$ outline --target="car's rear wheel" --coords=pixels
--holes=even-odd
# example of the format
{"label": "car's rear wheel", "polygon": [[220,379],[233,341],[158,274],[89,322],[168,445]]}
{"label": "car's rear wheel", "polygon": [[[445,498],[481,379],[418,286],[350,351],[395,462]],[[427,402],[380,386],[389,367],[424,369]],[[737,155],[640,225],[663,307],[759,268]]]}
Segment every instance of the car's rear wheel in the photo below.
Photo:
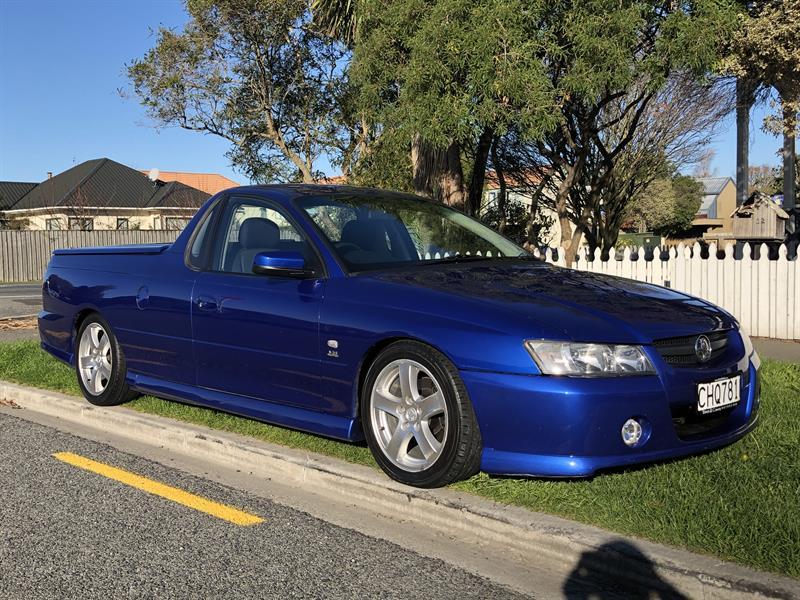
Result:
{"label": "car's rear wheel", "polygon": [[439,487],[470,476],[480,468],[481,439],[471,402],[456,369],[446,357],[429,346],[411,341],[402,341],[390,345],[379,354],[368,371],[362,391],[361,418],[368,444],[378,464],[392,478],[405,484],[421,487]]}
{"label": "car's rear wheel", "polygon": [[126,370],[124,355],[108,323],[100,315],[95,313],[86,317],[80,325],[76,339],[75,354],[76,369],[78,381],[84,396],[92,404],[100,406],[112,406],[121,404],[134,398],[137,394],[130,389],[125,380]]}

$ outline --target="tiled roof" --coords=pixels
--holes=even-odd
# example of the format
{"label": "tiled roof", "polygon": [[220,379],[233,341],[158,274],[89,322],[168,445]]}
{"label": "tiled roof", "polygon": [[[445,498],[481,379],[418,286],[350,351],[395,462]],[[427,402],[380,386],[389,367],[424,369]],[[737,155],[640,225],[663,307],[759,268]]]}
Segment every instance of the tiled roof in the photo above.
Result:
{"label": "tiled roof", "polygon": [[147,176],[136,170],[106,158],[85,161],[39,184],[10,208],[14,210],[53,207],[145,208],[152,207],[198,207],[209,197],[208,193],[180,184],[166,184],[162,181],[151,181]]}
{"label": "tiled roof", "polygon": [[151,172],[155,175],[158,180],[165,182],[170,182],[174,181],[205,192],[212,195],[229,188],[238,187],[240,184],[222,175],[211,173],[198,173],[184,172],[162,171],[153,169],[152,171],[146,170],[140,171],[149,176]]}
{"label": "tiled roof", "polygon": [[0,210],[5,210],[9,208],[19,201],[22,197],[36,187],[37,183],[31,182],[18,182],[0,181]]}
{"label": "tiled roof", "polygon": [[[507,187],[510,189],[532,189],[541,182],[541,177],[536,171],[532,170],[516,175],[506,174],[504,179]],[[485,187],[489,190],[495,190],[500,188],[500,184],[495,170],[491,169],[486,171],[485,182]]]}

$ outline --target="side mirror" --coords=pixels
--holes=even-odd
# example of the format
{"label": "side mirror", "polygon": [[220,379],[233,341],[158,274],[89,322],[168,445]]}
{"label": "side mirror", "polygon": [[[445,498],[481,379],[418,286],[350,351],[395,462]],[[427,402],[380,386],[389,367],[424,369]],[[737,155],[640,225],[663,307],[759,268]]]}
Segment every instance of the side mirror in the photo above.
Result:
{"label": "side mirror", "polygon": [[304,278],[313,275],[313,271],[306,268],[304,256],[299,252],[293,251],[267,251],[256,254],[253,261],[252,269],[253,273],[259,274],[298,278]]}

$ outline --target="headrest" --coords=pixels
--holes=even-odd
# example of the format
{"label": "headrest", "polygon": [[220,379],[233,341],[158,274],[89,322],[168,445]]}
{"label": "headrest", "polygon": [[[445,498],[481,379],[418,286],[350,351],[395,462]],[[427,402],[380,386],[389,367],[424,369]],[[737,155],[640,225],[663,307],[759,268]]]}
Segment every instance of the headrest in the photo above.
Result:
{"label": "headrest", "polygon": [[354,244],[363,250],[378,251],[387,251],[385,226],[376,220],[352,220],[347,222],[342,230],[341,241]]}
{"label": "headrest", "polygon": [[266,218],[251,217],[243,221],[239,230],[239,242],[243,248],[269,248],[277,246],[280,238],[280,231],[278,226],[272,221]]}

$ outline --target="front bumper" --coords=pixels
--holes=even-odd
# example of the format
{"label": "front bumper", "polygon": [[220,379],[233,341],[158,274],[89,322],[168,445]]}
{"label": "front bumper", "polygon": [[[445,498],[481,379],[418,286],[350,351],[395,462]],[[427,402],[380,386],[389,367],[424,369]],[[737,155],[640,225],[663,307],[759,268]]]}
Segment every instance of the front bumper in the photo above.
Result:
{"label": "front bumper", "polygon": [[[669,459],[700,453],[729,444],[741,438],[755,427],[760,397],[759,362],[757,354],[725,365],[700,369],[674,369],[661,363],[658,376],[591,379],[521,375],[467,371],[461,373],[476,412],[484,447],[481,465],[483,471],[494,474],[557,477],[588,477],[601,470]],[[740,402],[731,410],[707,417],[698,417],[689,427],[681,423],[696,402],[696,384],[702,381],[709,381],[741,373]],[[646,421],[650,430],[649,439],[638,448],[624,445],[620,432],[625,421],[633,417]]]}

